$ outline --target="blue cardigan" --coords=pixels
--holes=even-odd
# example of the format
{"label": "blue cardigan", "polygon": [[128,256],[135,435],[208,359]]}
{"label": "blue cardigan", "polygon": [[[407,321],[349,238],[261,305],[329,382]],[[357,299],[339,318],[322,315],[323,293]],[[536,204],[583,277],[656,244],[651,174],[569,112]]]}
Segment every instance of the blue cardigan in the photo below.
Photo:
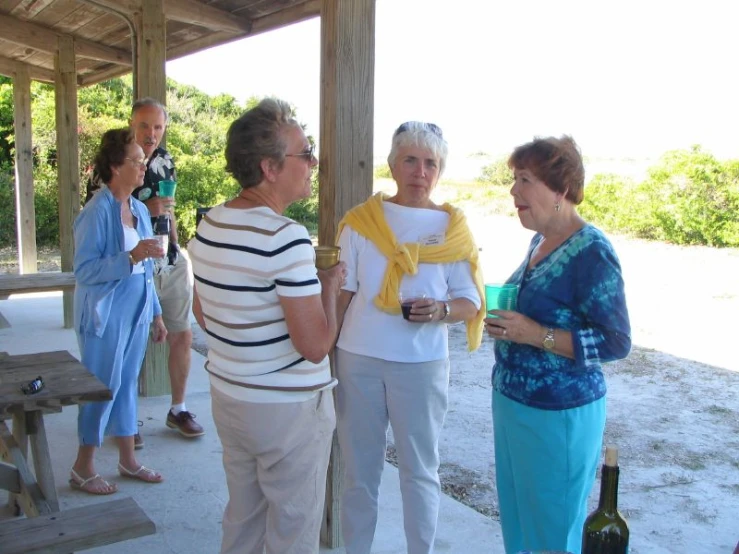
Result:
{"label": "blue cardigan", "polygon": [[[113,293],[122,280],[131,276],[132,269],[128,252],[124,250],[124,233],[121,218],[121,204],[113,195],[106,185],[85,205],[73,224],[73,230],[75,243],[74,270],[76,281],[74,304],[74,323],[76,332],[91,334],[102,337],[113,308]],[[151,259],[144,260],[146,300],[138,324],[150,324],[154,316],[161,315],[161,308],[153,282],[153,263]],[[149,211],[143,203],[130,197],[130,209],[137,222],[137,231],[140,237],[153,237]]]}
{"label": "blue cardigan", "polygon": [[543,239],[539,233],[533,237],[525,260],[506,282],[519,284],[518,311],[544,326],[565,329],[572,333],[574,360],[550,352],[542,348],[505,341],[496,341],[492,386],[503,395],[528,406],[551,410],[562,410],[581,406],[603,397],[607,392],[601,364],[628,356],[631,347],[630,326],[620,265],[612,245],[601,231],[591,225],[585,225],[531,269],[527,269],[532,252]]}

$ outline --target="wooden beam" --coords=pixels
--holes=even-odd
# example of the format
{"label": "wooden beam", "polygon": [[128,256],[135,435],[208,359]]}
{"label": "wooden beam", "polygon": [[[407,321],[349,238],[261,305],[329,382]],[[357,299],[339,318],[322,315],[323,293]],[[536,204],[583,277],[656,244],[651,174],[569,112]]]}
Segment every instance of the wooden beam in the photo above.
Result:
{"label": "wooden beam", "polygon": [[14,465],[3,462],[0,462],[0,489],[18,494],[21,492],[20,473],[18,469]]}
{"label": "wooden beam", "polygon": [[321,15],[322,4],[321,0],[313,0],[282,10],[269,15],[254,19],[251,35],[274,30],[289,25],[310,19]]}
{"label": "wooden beam", "polygon": [[24,67],[31,79],[48,83],[53,83],[55,78],[54,72],[34,65],[2,56],[0,56],[0,75],[4,75],[13,78],[19,69]]}
{"label": "wooden beam", "polygon": [[257,18],[252,21],[252,27],[250,33],[241,33],[236,35],[224,32],[210,34],[196,40],[188,42],[167,51],[167,60],[174,60],[200,51],[209,48],[226,44],[240,39],[271,31],[289,25],[314,18],[320,15],[321,5],[321,0],[311,0],[304,3],[261,18]]}
{"label": "wooden beam", "polygon": [[20,64],[13,80],[14,108],[15,157],[16,205],[16,232],[20,274],[37,273],[37,260],[33,170],[32,140],[31,99],[31,81],[27,66]]}
{"label": "wooden beam", "polygon": [[78,84],[80,87],[84,87],[102,82],[131,73],[131,69],[117,66],[112,66],[108,69],[104,70],[96,70],[86,74],[78,75]]}
{"label": "wooden beam", "polygon": [[[55,93],[57,147],[57,168],[58,174],[61,264],[62,271],[67,272],[73,271],[74,240],[72,229],[73,222],[80,210],[79,168],[78,155],[79,151],[78,134],[78,113],[77,90],[74,39],[69,36],[61,36],[59,40],[58,52],[55,58],[56,84]],[[64,291],[63,296],[65,328],[73,327],[73,291]]]}
{"label": "wooden beam", "polygon": [[[64,36],[70,36],[57,32],[50,28],[25,21],[0,13],[0,35],[5,40],[49,53],[56,53],[59,37]],[[81,38],[75,38],[75,53],[79,56],[118,64],[131,67],[131,53],[125,50],[111,47]]]}
{"label": "wooden beam", "polygon": [[143,4],[142,12],[133,19],[137,28],[138,44],[137,50],[138,56],[138,74],[135,80],[138,90],[134,91],[135,98],[151,97],[166,105],[166,24],[163,0],[147,0]]}
{"label": "wooden beam", "polygon": [[0,457],[7,462],[16,467],[18,471],[20,493],[13,496],[26,516],[31,517],[52,512],[51,508],[47,502],[27,462],[26,452],[18,442],[15,436],[16,432],[15,428],[19,419],[14,417],[14,428],[12,434],[4,422],[0,420]]}
{"label": "wooden beam", "polygon": [[[321,73],[320,96],[319,223],[319,244],[334,244],[338,221],[351,208],[367,199],[372,194],[373,178],[374,76],[375,26],[375,0],[321,0]],[[324,522],[320,537],[329,548],[338,548],[342,541],[339,515],[342,481],[342,460],[337,438],[334,434],[326,488]]]}
{"label": "wooden beam", "polygon": [[164,0],[164,6],[165,14],[167,19],[201,26],[213,30],[237,33],[249,33],[251,29],[251,21],[194,0]]}
{"label": "wooden beam", "polygon": [[[250,20],[234,15],[226,11],[218,9],[197,0],[164,0],[163,5],[166,19],[197,25],[216,31],[227,31],[233,33],[244,34],[249,32],[251,27]],[[95,3],[124,12],[132,16],[139,15],[149,1],[142,1],[143,7],[138,3],[143,0],[95,0]]]}

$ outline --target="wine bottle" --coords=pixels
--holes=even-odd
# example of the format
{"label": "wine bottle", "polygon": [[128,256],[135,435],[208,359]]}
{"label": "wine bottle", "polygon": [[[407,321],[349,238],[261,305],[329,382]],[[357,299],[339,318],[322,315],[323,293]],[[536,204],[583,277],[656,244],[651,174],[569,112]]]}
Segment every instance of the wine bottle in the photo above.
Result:
{"label": "wine bottle", "polygon": [[616,446],[606,446],[605,460],[601,473],[601,490],[598,508],[587,517],[583,530],[582,554],[628,554],[629,532],[627,523],[617,508],[618,483],[619,479],[618,452]]}

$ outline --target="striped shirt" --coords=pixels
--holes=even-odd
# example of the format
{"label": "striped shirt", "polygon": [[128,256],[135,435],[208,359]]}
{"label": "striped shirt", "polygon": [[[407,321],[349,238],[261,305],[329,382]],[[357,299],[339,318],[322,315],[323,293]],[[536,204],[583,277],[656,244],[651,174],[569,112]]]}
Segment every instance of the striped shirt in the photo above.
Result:
{"label": "striped shirt", "polygon": [[206,369],[211,375],[211,385],[240,400],[255,402],[286,402],[301,401],[334,384],[330,373],[328,357],[318,364],[310,363],[298,353],[289,335],[279,297],[295,297],[320,295],[321,289],[314,263],[314,250],[306,229],[289,218],[277,214],[269,208],[235,209],[220,205],[211,209],[203,219],[188,247],[195,279],[195,285],[205,321],[209,351]]}

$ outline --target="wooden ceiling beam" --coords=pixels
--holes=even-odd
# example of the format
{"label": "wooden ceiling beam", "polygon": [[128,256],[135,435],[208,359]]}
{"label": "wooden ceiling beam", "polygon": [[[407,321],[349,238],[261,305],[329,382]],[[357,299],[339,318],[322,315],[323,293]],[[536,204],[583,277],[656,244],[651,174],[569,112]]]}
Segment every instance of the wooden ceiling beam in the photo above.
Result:
{"label": "wooden ceiling beam", "polygon": [[194,0],[164,0],[164,9],[166,19],[197,25],[213,30],[243,34],[251,31],[251,21],[218,9]]}
{"label": "wooden ceiling beam", "polygon": [[[59,33],[50,28],[25,21],[0,13],[0,35],[4,40],[53,54],[57,52],[59,38],[67,35]],[[125,50],[106,46],[95,42],[80,38],[74,37],[75,45],[75,52],[78,56],[108,62],[114,63],[128,67],[132,66],[131,54]]]}
{"label": "wooden ceiling beam", "polygon": [[[164,0],[165,19],[201,26],[214,31],[223,31],[240,34],[248,33],[251,28],[251,21],[195,0]],[[95,4],[125,12],[132,15],[141,11],[140,0],[93,0]]]}
{"label": "wooden ceiling beam", "polygon": [[53,84],[55,80],[55,75],[54,71],[39,67],[2,56],[0,56],[0,74],[13,78],[20,67],[25,66],[31,79],[39,81]]}
{"label": "wooden ceiling beam", "polygon": [[252,35],[274,30],[289,25],[300,22],[320,16],[321,12],[321,0],[311,0],[301,4],[284,9],[269,15],[254,19],[252,22]]}
{"label": "wooden ceiling beam", "polygon": [[167,50],[167,60],[173,60],[213,47],[229,43],[240,39],[270,31],[278,28],[310,19],[320,15],[321,9],[321,0],[311,0],[302,4],[253,20],[251,32],[234,35],[224,32],[214,33]]}

